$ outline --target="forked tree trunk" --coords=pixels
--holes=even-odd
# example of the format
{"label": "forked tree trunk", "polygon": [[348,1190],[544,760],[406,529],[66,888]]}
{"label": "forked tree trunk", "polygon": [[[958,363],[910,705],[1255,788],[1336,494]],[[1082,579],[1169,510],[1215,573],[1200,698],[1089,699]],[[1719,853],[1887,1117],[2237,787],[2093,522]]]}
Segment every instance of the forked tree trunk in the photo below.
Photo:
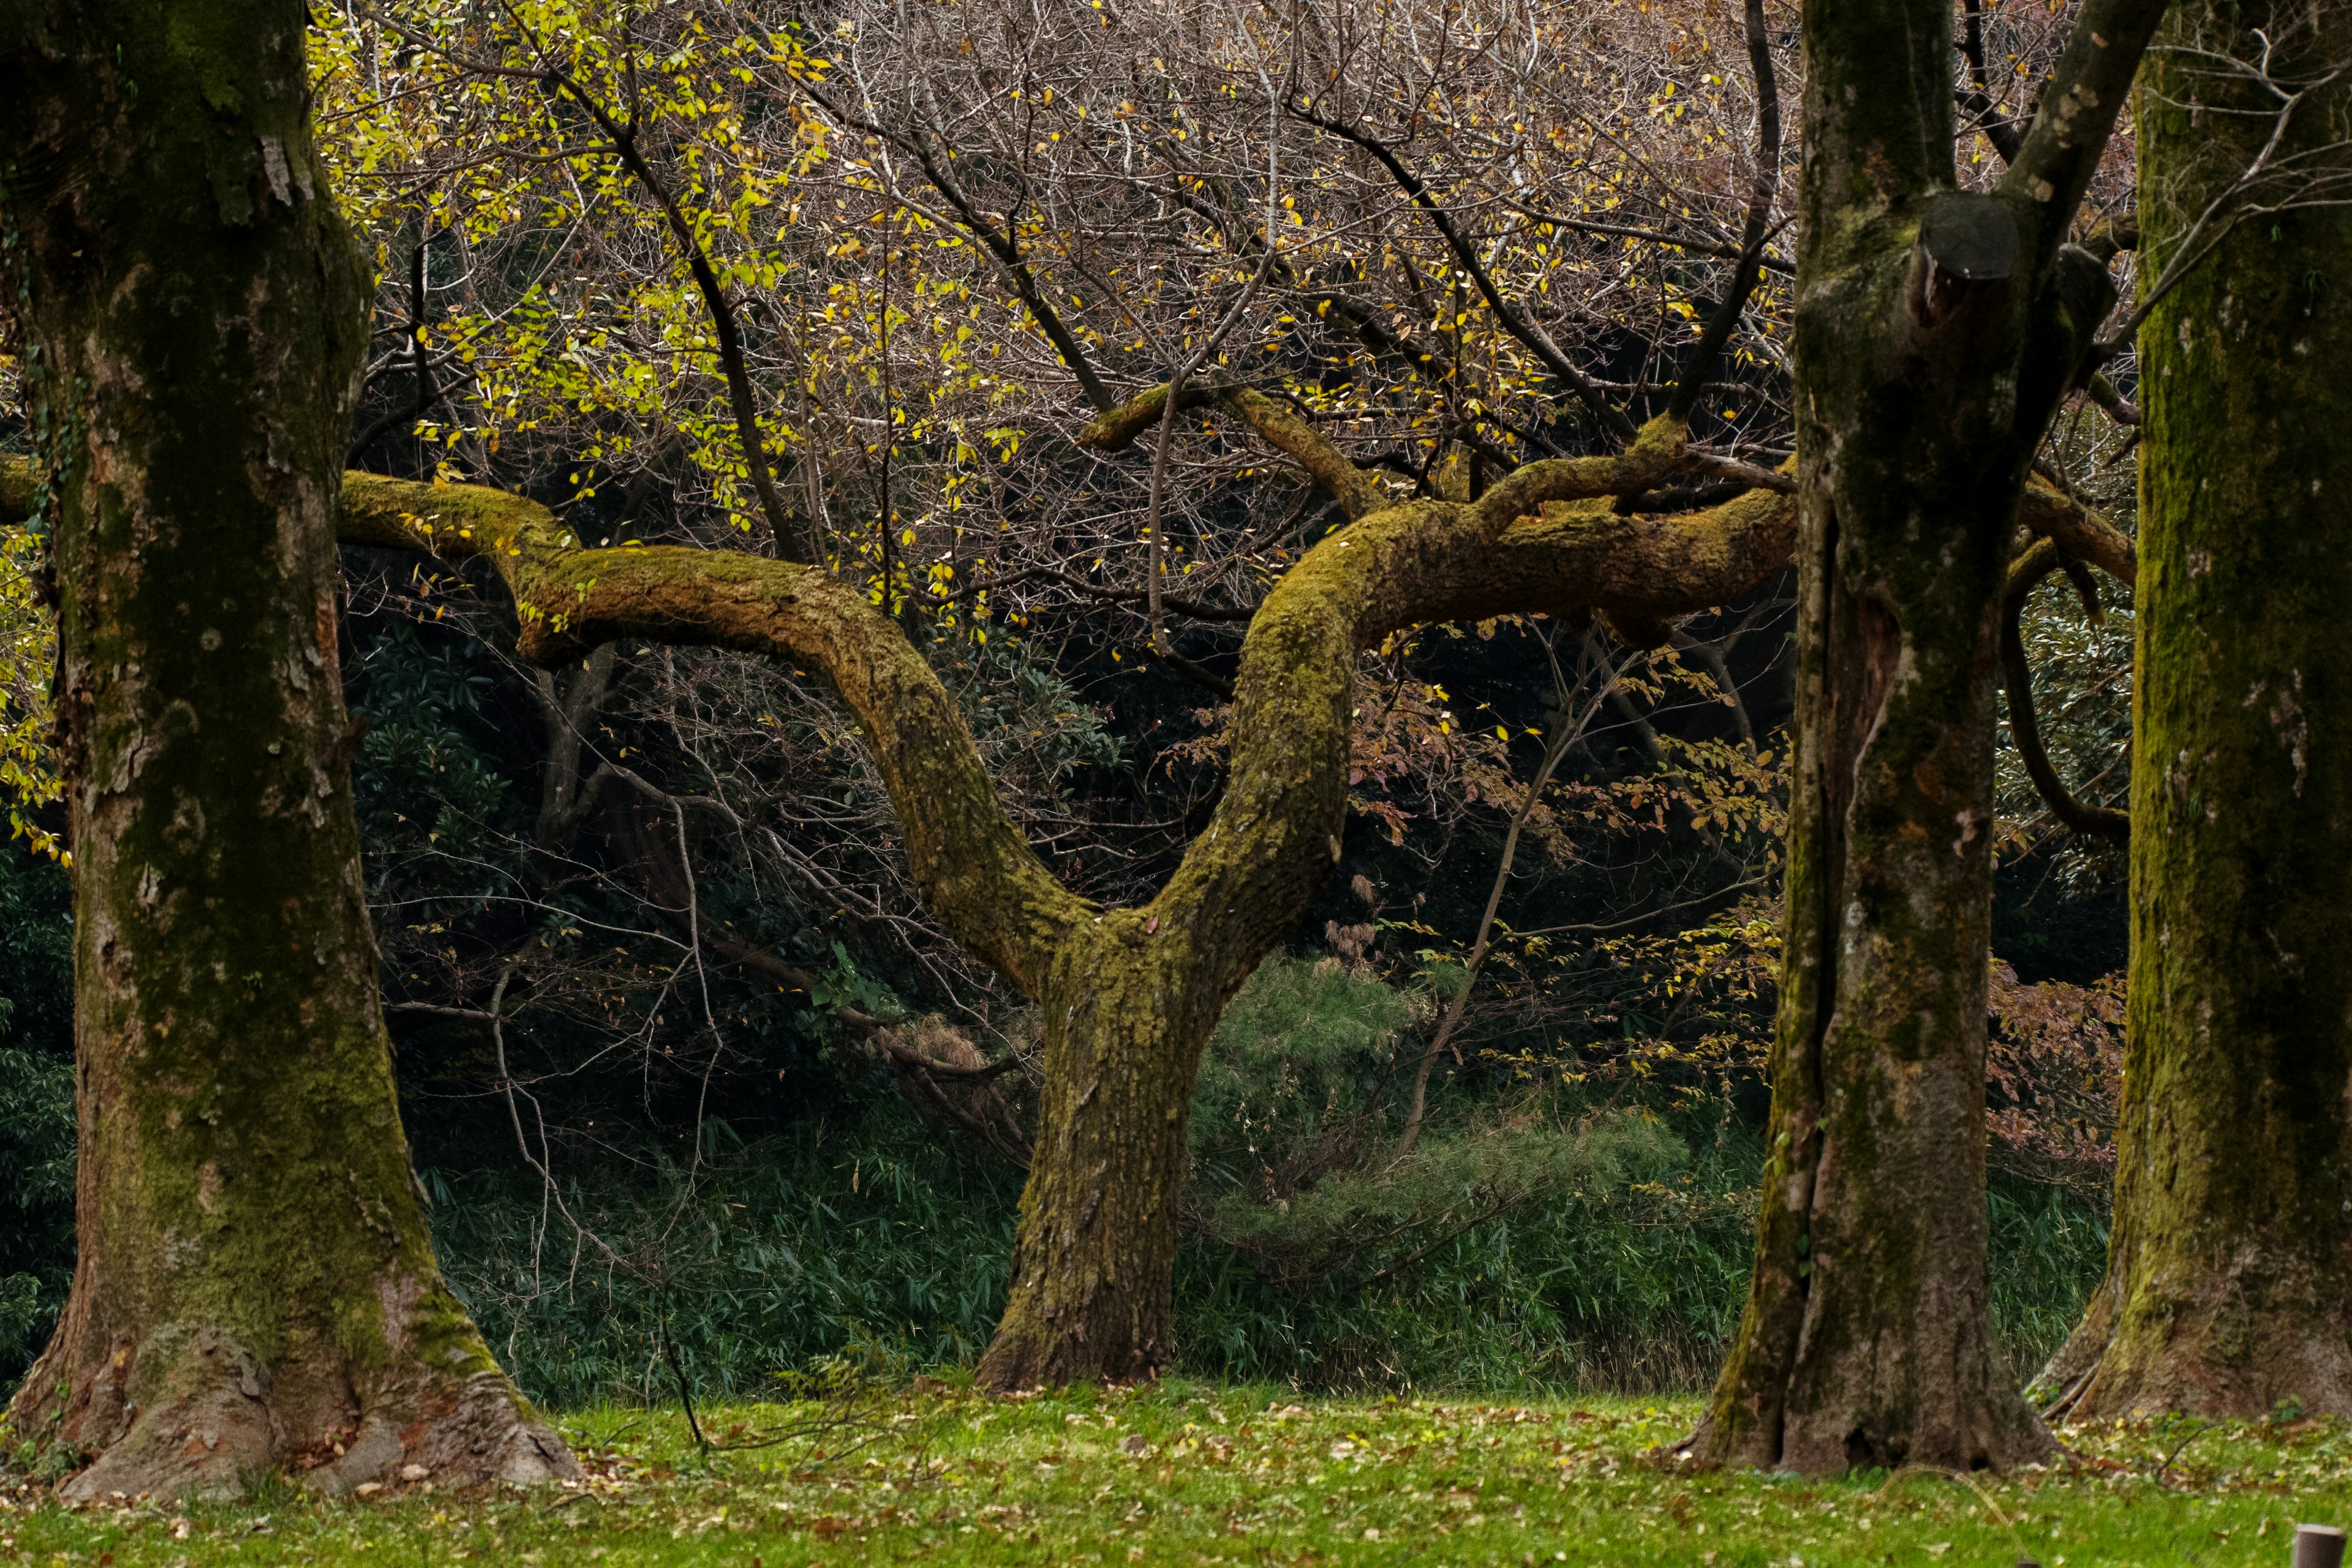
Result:
{"label": "forked tree trunk", "polygon": [[[1246,391],[1224,402],[1335,493],[1352,521],[1284,574],[1255,614],[1243,650],[1228,781],[1210,825],[1159,895],[1142,909],[1104,910],[1077,899],[1054,879],[1006,818],[952,700],[903,634],[854,587],[811,567],[726,552],[668,548],[584,551],[543,507],[494,491],[348,477],[341,521],[347,541],[489,560],[522,607],[520,652],[551,668],[618,637],[719,645],[824,668],[863,726],[905,832],[912,877],[940,925],[1037,1000],[1045,1014],[1046,1088],[1021,1222],[1012,1296],[980,1375],[992,1390],[1147,1376],[1167,1363],[1187,1120],[1200,1051],[1222,1007],[1328,877],[1341,849],[1355,666],[1361,648],[1403,625],[1585,605],[1651,622],[1738,597],[1786,563],[1794,530],[1790,499],[1767,487],[1705,512],[1621,516],[1612,498],[1644,493],[1685,459],[1680,424],[1658,419],[1621,456],[1528,464],[1473,502],[1385,503],[1378,485],[1282,405]],[[1097,423],[1096,444],[1113,447],[1160,420],[1155,393]]]}
{"label": "forked tree trunk", "polygon": [[51,534],[60,597],[58,700],[76,870],[79,1255],[62,1321],[8,1413],[15,1436],[86,1461],[67,1496],[236,1491],[250,1475],[286,1469],[335,1490],[422,1466],[439,1482],[572,1474],[569,1453],[518,1397],[437,1273],[400,1127],[361,884],[336,639],[334,508],[365,323],[355,248],[332,210],[306,125],[305,11],[290,0],[231,0],[169,9],[90,1],[14,5],[0,16],[0,143],[5,143],[7,283],[23,315],[37,436],[37,520]]}
{"label": "forked tree trunk", "polygon": [[[1691,1448],[1706,1460],[1818,1472],[1865,1467],[2002,1468],[2045,1455],[2050,1439],[2021,1396],[1990,1319],[1984,1181],[1984,1100],[1997,615],[2029,458],[2113,293],[2095,261],[2059,244],[2106,128],[2082,109],[2119,89],[2110,43],[2137,54],[2154,18],[2091,15],[2061,71],[2035,134],[1998,195],[1954,192],[1949,7],[1940,0],[1821,0],[1803,10],[1807,70],[1795,351],[1800,477],[1799,691],[1783,965],[1755,1271],[1738,1336]],[[2089,144],[2052,142],[2071,115]]]}
{"label": "forked tree trunk", "polygon": [[[2127,1056],[2109,1269],[2083,1327],[2045,1374],[2084,1415],[2169,1410],[2251,1416],[2291,1397],[2310,1411],[2352,1415],[2352,966],[2343,949],[2352,884],[2352,565],[2344,522],[2352,505],[2352,208],[2293,208],[2244,222],[2151,313],[2139,338],[2145,401],[2132,850],[2133,936]],[[2142,277],[2155,278],[2179,255],[2197,216],[2255,159],[2272,128],[2275,101],[2197,62],[2265,53],[2281,80],[2307,81],[2352,59],[2352,6],[2344,0],[2253,10],[2203,0],[2177,11],[2138,98]],[[2297,179],[2352,181],[2352,85],[2340,79],[2298,107],[2273,162]],[[2294,186],[2258,193],[2273,204]]]}

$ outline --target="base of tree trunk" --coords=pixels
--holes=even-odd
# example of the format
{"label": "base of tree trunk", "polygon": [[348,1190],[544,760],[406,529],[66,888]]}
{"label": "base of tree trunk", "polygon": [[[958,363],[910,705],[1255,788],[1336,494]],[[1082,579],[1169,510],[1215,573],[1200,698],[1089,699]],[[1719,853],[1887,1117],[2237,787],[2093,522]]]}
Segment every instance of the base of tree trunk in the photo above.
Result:
{"label": "base of tree trunk", "polygon": [[1725,1422],[1712,1410],[1681,1450],[1699,1462],[1832,1476],[1860,1469],[1924,1466],[1944,1470],[2002,1472],[2051,1458],[2057,1447],[2041,1419],[1997,1371],[1967,1388],[1923,1400],[1911,1390],[1863,1385],[1818,1391],[1827,1396],[1799,1405],[1812,1391],[1802,1384],[1828,1380],[1799,1378],[1777,1428],[1738,1420]]}
{"label": "base of tree trunk", "polygon": [[149,1495],[159,1498],[243,1496],[260,1476],[279,1472],[331,1496],[363,1485],[541,1483],[576,1477],[580,1468],[567,1448],[485,1355],[465,1355],[466,1365],[440,1374],[417,1369],[360,1393],[340,1358],[298,1359],[266,1367],[229,1332],[209,1325],[176,1323],[90,1357],[67,1328],[37,1365],[9,1414],[9,1427],[41,1443],[61,1444],[88,1461],[58,1489],[68,1502]]}
{"label": "base of tree trunk", "polygon": [[1113,1384],[1149,1382],[1164,1371],[1169,1360],[1166,1330],[1148,1328],[1133,1302],[1108,1299],[1081,1324],[1068,1329],[1045,1319],[1032,1301],[1022,1310],[1009,1310],[976,1370],[976,1380],[982,1389],[1000,1394],[1081,1384]]}
{"label": "base of tree trunk", "polygon": [[2352,1416],[2352,1304],[2294,1276],[2303,1258],[2273,1257],[2268,1248],[2250,1247],[2179,1280],[2144,1279],[2126,1296],[2110,1280],[2102,1285],[2082,1323],[2036,1380],[2054,1399],[2053,1419],[2088,1419],[2168,1413],[2219,1418],[2261,1417],[2290,1399],[2307,1415]]}
{"label": "base of tree trunk", "polygon": [[1202,1047],[1225,999],[1213,980],[1204,984],[1189,929],[1160,930],[1158,917],[1129,909],[1105,914],[1056,952],[1044,987],[1045,1081],[1029,1178],[1023,1196],[1007,1305],[976,1373],[982,1386],[1000,1394],[1081,1383],[1135,1383],[1157,1377],[1171,1359],[1174,1268],[1187,1152],[1187,1116]]}

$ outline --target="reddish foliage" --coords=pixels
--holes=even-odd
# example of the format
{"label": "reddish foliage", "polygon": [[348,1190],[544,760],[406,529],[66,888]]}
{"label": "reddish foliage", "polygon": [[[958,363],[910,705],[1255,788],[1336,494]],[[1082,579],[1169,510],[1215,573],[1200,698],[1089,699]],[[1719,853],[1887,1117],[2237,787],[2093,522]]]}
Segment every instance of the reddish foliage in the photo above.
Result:
{"label": "reddish foliage", "polygon": [[2033,1180],[2062,1185],[2103,1208],[2111,1195],[2125,1049],[2125,974],[2118,971],[2086,987],[2054,982],[2023,985],[2008,965],[1995,963],[1990,999],[1993,1026],[1988,1057],[1990,1154],[1993,1163]]}

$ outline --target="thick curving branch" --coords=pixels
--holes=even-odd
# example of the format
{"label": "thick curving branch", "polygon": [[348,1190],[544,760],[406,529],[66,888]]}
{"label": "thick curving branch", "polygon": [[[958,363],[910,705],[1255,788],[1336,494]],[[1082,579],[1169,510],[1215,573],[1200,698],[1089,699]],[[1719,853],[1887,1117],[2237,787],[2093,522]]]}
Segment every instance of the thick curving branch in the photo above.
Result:
{"label": "thick curving branch", "polygon": [[2067,555],[2094,564],[2126,586],[2137,583],[2136,549],[2132,540],[2096,511],[2036,476],[2031,479],[2021,499],[2019,520],[2033,534],[2052,542]]}
{"label": "thick curving branch", "polygon": [[[1785,563],[1795,541],[1793,500],[1760,489],[1706,512],[1617,516],[1613,499],[1650,489],[1682,456],[1681,426],[1656,420],[1623,455],[1528,464],[1473,503],[1418,501],[1379,509],[1323,541],[1274,586],[1252,623],[1242,651],[1232,773],[1211,825],[1154,900],[1120,917],[1189,931],[1223,987],[1237,986],[1328,873],[1342,826],[1356,655],[1391,631],[1420,622],[1591,606],[1633,622],[1658,620],[1734,599]],[[1080,923],[1106,917],[1054,879],[1005,816],[951,700],[903,633],[853,590],[808,567],[732,552],[664,547],[583,550],[545,508],[491,489],[412,484],[354,474],[345,479],[341,535],[347,542],[490,559],[517,598],[524,657],[552,664],[616,638],[721,646],[822,667],[862,722],[908,838],[910,864],[928,907],[953,936],[1034,995],[1049,959]],[[1236,399],[1270,421],[1280,405]]]}
{"label": "thick curving branch", "polygon": [[[1760,488],[1706,511],[1618,515],[1614,499],[1648,490],[1683,458],[1682,426],[1660,419],[1619,456],[1530,463],[1470,502],[1417,500],[1377,509],[1318,543],[1267,594],[1243,644],[1231,776],[1211,823],[1159,895],[1141,910],[1101,911],[1058,883],[1006,817],[953,701],[904,633],[855,591],[814,568],[745,553],[673,547],[584,548],[544,506],[496,489],[346,474],[339,532],[343,542],[489,561],[515,597],[524,658],[552,666],[618,639],[728,647],[823,668],[861,721],[906,836],[911,869],[927,906],[949,933],[1034,996],[1051,961],[1082,925],[1108,919],[1187,931],[1223,990],[1238,985],[1329,873],[1343,825],[1353,679],[1359,650],[1415,623],[1587,607],[1640,625],[1737,599],[1787,563],[1796,537],[1793,498]],[[1341,483],[1360,473],[1299,420],[1302,454]],[[29,489],[23,461],[0,465],[0,491],[20,516]],[[1250,395],[1234,400],[1272,425],[1282,405]]]}
{"label": "thick curving branch", "polygon": [[621,639],[722,647],[823,668],[863,724],[907,838],[910,868],[928,908],[955,939],[1034,994],[1048,955],[1092,907],[1063,888],[1008,820],[951,698],[899,628],[853,588],[812,567],[739,552],[665,547],[583,550],[548,510],[522,498],[479,487],[424,485],[353,473],[345,475],[340,534],[344,542],[425,552],[444,559],[488,558],[513,594],[521,625],[520,652],[541,665],[577,659],[600,644]]}
{"label": "thick curving branch", "polygon": [[2084,802],[2076,797],[2058,775],[2041,736],[2031,685],[2031,668],[2021,636],[2021,614],[2033,588],[2065,563],[2065,552],[2053,539],[2044,537],[2030,548],[2011,565],[2001,611],[2000,651],[2012,742],[2038,791],[2054,816],[2074,832],[2128,841],[2130,822],[2129,813]]}
{"label": "thick curving branch", "polygon": [[[1178,394],[1179,409],[1223,405],[1244,419],[1267,442],[1288,456],[1338,503],[1351,522],[1389,503],[1377,477],[1355,464],[1292,408],[1249,387],[1186,387]],[[1076,443],[1106,453],[1122,449],[1161,421],[1168,390],[1164,385],[1146,391],[1126,404],[1108,411],[1079,432]]]}

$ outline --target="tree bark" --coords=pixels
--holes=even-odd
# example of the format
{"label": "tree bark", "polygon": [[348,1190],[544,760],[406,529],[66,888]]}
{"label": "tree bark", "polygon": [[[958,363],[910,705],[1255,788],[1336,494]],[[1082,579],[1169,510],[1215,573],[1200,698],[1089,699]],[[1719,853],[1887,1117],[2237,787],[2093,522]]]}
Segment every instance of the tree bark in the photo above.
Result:
{"label": "tree bark", "polygon": [[1183,931],[1161,931],[1154,915],[1133,910],[1107,913],[1057,952],[1044,985],[1045,1084],[1030,1179],[1024,1193],[1007,1307],[977,1373],[985,1387],[1023,1389],[1097,1380],[1138,1381],[1164,1370],[1172,1348],[1172,1274],[1188,1146],[1188,1114],[1201,1052],[1225,1002]]}
{"label": "tree bark", "polygon": [[[2352,1415],[2352,969],[2338,952],[2352,886],[2352,647],[2341,631],[2352,579],[2341,521],[2352,498],[2352,447],[2328,435],[2352,416],[2351,208],[2313,205],[2259,215],[2239,224],[2148,317],[2139,336],[2145,410],[2132,805],[2132,955],[2127,1055],[2109,1268],[2082,1328],[2044,1374],[2084,1415],[2162,1411],[2253,1416],[2289,1398],[2312,1412]],[[2160,275],[2187,244],[2198,216],[2262,151],[2277,101],[2194,61],[2192,47],[2250,60],[2267,51],[2274,78],[2297,85],[2352,58],[2352,6],[2342,0],[2252,12],[2206,0],[2176,12],[2137,100],[2144,278]],[[2352,89],[2340,79],[2296,108],[2273,161],[2314,182],[2352,179],[2344,137]]]}
{"label": "tree bark", "polygon": [[1703,1460],[1818,1472],[1910,1464],[1995,1469],[2043,1457],[2051,1441],[2019,1394],[1990,1323],[1986,1249],[1984,1102],[1997,615],[2031,455],[2114,295],[2096,260],[2062,243],[2130,70],[2154,24],[2155,5],[2092,3],[2050,89],[2037,127],[1996,195],[1954,190],[1950,15],[1942,0],[1821,0],[1802,16],[1807,59],[1795,343],[1800,497],[1797,740],[1768,1154],[1750,1294],[1729,1359],[1690,1447]]}
{"label": "tree bark", "polygon": [[357,255],[330,201],[308,132],[303,8],[282,0],[233,0],[179,9],[28,1],[0,13],[0,121],[7,284],[19,301],[37,449],[27,502],[52,542],[60,601],[58,703],[76,873],[79,1247],[70,1298],[54,1338],[8,1411],[12,1434],[85,1462],[65,1496],[238,1492],[252,1475],[282,1469],[333,1491],[422,1466],[436,1481],[532,1480],[575,1473],[572,1458],[502,1376],[437,1271],[400,1126],[362,889],[336,644],[334,509],[365,328]]}

